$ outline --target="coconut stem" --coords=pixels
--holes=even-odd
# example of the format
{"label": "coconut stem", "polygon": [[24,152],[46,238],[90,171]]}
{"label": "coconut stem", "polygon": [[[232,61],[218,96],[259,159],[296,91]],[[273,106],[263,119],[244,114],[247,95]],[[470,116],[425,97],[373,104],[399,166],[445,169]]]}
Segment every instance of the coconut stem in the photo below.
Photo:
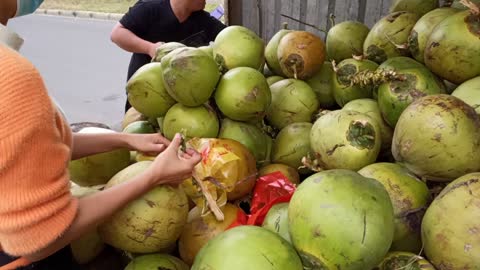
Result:
{"label": "coconut stem", "polygon": [[396,47],[396,49],[401,50],[408,50],[408,43],[402,44],[398,44],[393,41],[387,34],[384,34],[387,39],[390,43]]}
{"label": "coconut stem", "polygon": [[315,172],[319,172],[324,170],[324,169],[319,161],[319,159],[313,158],[311,154],[310,153],[306,156],[302,158],[302,164],[304,164],[297,169],[301,169],[306,168]]}
{"label": "coconut stem", "polygon": [[297,73],[296,64],[293,65],[294,77],[296,79],[298,79]]}
{"label": "coconut stem", "polygon": [[480,7],[476,4],[469,0],[460,0],[459,2],[465,6],[465,7],[469,8],[472,14],[479,16],[480,14]]}
{"label": "coconut stem", "polygon": [[282,25],[282,29],[287,30],[288,28],[288,23],[286,22],[285,21]]}
{"label": "coconut stem", "polygon": [[215,216],[218,221],[223,221],[224,219],[224,215],[223,213],[215,201],[202,181],[197,180],[194,176],[193,178],[194,182],[199,186],[201,191],[207,202],[209,208],[211,209]]}
{"label": "coconut stem", "polygon": [[382,84],[386,82],[395,81],[395,80],[402,81],[406,79],[404,75],[399,74],[393,70],[376,69],[375,71],[367,70],[360,71],[353,75],[350,75],[348,79],[350,80],[350,86],[358,85],[362,87],[371,86],[377,86]]}
{"label": "coconut stem", "polygon": [[329,13],[329,18],[331,25],[331,27],[335,26],[336,22],[335,23],[335,18],[336,18],[334,14],[332,12],[330,15]]}

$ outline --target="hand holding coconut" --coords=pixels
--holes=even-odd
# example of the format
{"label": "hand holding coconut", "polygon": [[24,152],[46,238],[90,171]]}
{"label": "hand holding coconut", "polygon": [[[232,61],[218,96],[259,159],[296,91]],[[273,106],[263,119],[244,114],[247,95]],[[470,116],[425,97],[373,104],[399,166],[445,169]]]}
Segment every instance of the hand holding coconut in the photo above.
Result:
{"label": "hand holding coconut", "polygon": [[181,135],[177,134],[165,151],[162,152],[154,161],[149,172],[154,184],[180,184],[186,179],[192,176],[193,169],[202,159],[199,153],[192,149],[188,149],[184,152],[179,150],[182,143]]}

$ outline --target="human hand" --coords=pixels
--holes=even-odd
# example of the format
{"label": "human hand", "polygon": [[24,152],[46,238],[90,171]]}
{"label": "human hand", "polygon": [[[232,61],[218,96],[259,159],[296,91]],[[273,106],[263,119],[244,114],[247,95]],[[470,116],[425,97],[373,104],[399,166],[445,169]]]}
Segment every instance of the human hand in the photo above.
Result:
{"label": "human hand", "polygon": [[157,133],[150,134],[131,134],[128,143],[131,149],[142,153],[148,156],[156,156],[167,148],[170,143],[170,141],[161,135]]}
{"label": "human hand", "polygon": [[180,134],[177,134],[167,148],[159,155],[155,159],[150,167],[150,172],[155,185],[166,184],[177,185],[182,183],[186,179],[192,176],[193,169],[202,159],[199,153],[192,149],[186,149],[186,152],[179,151],[182,141]]}
{"label": "human hand", "polygon": [[155,58],[156,54],[156,49],[160,46],[164,44],[164,42],[158,42],[156,43],[152,43],[149,49],[149,54],[152,59]]}

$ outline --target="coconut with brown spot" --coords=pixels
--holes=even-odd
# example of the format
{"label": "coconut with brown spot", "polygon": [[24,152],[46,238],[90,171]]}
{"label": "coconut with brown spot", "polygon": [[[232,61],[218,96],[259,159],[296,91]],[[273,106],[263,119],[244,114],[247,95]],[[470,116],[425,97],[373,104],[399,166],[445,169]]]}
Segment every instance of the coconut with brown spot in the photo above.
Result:
{"label": "coconut with brown spot", "polygon": [[300,177],[298,171],[294,168],[290,166],[283,164],[269,164],[259,169],[259,177],[267,175],[271,173],[280,172],[292,183],[295,184],[299,184],[300,182]]}
{"label": "coconut with brown spot", "polygon": [[293,31],[286,34],[280,41],[277,52],[278,61],[282,70],[286,77],[304,80],[309,78],[319,71],[326,57],[326,48],[324,43],[318,36],[306,31]]}
{"label": "coconut with brown spot", "polygon": [[479,269],[480,261],[480,173],[476,173],[466,174],[450,183],[436,198],[427,210],[422,223],[422,237],[425,253],[430,262],[439,270],[468,269]]}

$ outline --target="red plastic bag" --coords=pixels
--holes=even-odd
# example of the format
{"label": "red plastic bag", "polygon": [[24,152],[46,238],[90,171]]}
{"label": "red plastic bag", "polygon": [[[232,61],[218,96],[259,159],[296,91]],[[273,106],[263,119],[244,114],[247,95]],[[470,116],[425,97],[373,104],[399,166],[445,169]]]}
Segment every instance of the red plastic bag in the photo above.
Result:
{"label": "red plastic bag", "polygon": [[275,172],[263,176],[258,179],[254,188],[252,201],[251,202],[250,215],[242,215],[237,217],[237,221],[232,224],[228,229],[242,225],[250,225],[261,226],[268,212],[274,204],[289,202],[296,189],[295,185],[288,180],[281,172]]}

